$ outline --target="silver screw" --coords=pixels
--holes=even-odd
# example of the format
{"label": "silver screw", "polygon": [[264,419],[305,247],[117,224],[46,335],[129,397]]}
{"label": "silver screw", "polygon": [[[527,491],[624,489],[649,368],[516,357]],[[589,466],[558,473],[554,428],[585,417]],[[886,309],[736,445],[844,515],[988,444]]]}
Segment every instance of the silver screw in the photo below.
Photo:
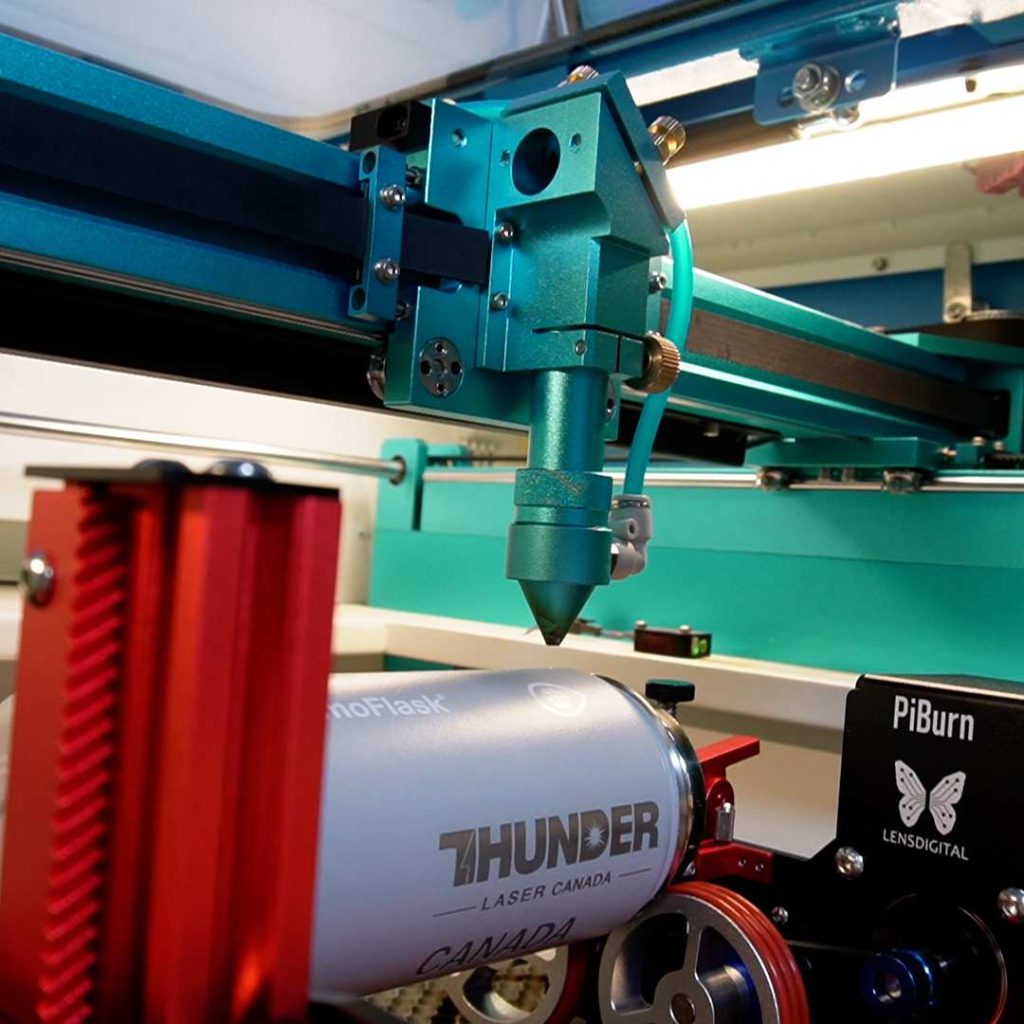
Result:
{"label": "silver screw", "polygon": [[516,228],[510,223],[506,222],[502,222],[497,225],[495,232],[496,239],[503,244],[510,244],[516,238]]}
{"label": "silver screw", "polygon": [[783,906],[776,906],[771,910],[770,915],[772,922],[779,926],[785,926],[789,921],[789,911]]}
{"label": "silver screw", "polygon": [[842,87],[842,82],[836,70],[816,62],[808,62],[800,67],[794,75],[792,82],[792,93],[802,108],[807,111],[823,110],[831,106],[837,97]]}
{"label": "silver screw", "polygon": [[367,373],[367,382],[372,392],[380,401],[384,400],[386,388],[386,350],[382,347],[370,355]]}
{"label": "silver screw", "polygon": [[861,116],[859,106],[855,105],[850,105],[830,112],[830,116],[838,128],[842,130],[847,130],[852,128],[859,124]]}
{"label": "silver screw", "polygon": [[650,294],[657,294],[664,290],[667,286],[667,277],[663,272],[655,271],[650,273],[648,282]]}
{"label": "silver screw", "polygon": [[971,443],[974,447],[979,448],[984,448],[986,441],[984,437],[980,435],[972,437]]}
{"label": "silver screw", "polygon": [[757,485],[760,489],[768,491],[782,491],[790,486],[791,476],[784,469],[766,467],[758,470],[757,477]]}
{"label": "silver screw", "polygon": [[792,83],[793,91],[799,94],[806,94],[819,87],[822,77],[823,69],[817,63],[809,63],[800,67],[795,74]]}
{"label": "silver screw", "polygon": [[1024,889],[1013,887],[1009,887],[999,892],[998,903],[1002,918],[1009,923],[1017,925],[1024,923]]}
{"label": "silver screw", "polygon": [[848,846],[842,846],[835,853],[835,865],[838,872],[842,877],[850,879],[858,879],[864,874],[865,866],[863,855],[853,848]]}
{"label": "silver screw", "polygon": [[385,207],[391,210],[397,210],[405,204],[407,196],[405,188],[397,184],[390,184],[384,186],[380,189],[379,196],[382,203]]}
{"label": "silver screw", "polygon": [[574,351],[576,355],[581,356],[585,354],[587,350],[587,342],[581,339],[576,342],[574,346]]}
{"label": "silver screw", "polygon": [[400,275],[400,266],[394,259],[386,258],[377,261],[374,265],[374,273],[379,282],[386,284],[392,284],[396,282]]}
{"label": "silver screw", "polygon": [[882,489],[888,493],[897,494],[910,494],[919,491],[925,482],[924,476],[919,470],[901,469],[885,469],[882,476]]}
{"label": "silver screw", "polygon": [[730,842],[734,839],[735,817],[735,807],[731,802],[725,801],[718,809],[715,816],[715,823],[714,838],[716,842]]}
{"label": "silver screw", "polygon": [[507,293],[501,292],[497,292],[492,295],[490,302],[490,309],[496,311],[503,311],[509,306],[509,297]]}
{"label": "silver screw", "polygon": [[613,384],[609,379],[606,402],[606,415],[605,419],[606,423],[610,423],[616,411],[617,401],[617,395]]}
{"label": "silver screw", "polygon": [[46,554],[40,551],[33,551],[25,558],[22,565],[20,580],[22,592],[27,600],[32,604],[39,607],[46,605],[51,598],[55,577],[55,571]]}

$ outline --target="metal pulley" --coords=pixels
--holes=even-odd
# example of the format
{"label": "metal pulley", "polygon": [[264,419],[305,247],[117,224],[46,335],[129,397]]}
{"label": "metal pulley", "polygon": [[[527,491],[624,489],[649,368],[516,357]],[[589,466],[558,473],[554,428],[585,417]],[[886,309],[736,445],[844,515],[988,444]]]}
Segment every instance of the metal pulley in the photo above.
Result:
{"label": "metal pulley", "polygon": [[438,981],[461,1017],[469,1024],[567,1024],[578,1015],[593,946],[587,942],[527,954],[510,961],[459,972]]}
{"label": "metal pulley", "polygon": [[610,935],[604,948],[599,968],[598,997],[603,1024],[810,1024],[807,998],[800,970],[785,940],[763,913],[743,897],[723,887],[702,881],[675,886],[646,912]]}

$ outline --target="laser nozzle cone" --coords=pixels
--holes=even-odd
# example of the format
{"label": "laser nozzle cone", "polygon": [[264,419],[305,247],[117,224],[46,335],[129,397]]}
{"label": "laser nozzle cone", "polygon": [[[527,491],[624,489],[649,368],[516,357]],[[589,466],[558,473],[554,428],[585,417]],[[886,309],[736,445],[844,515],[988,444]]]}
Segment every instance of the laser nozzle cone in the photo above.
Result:
{"label": "laser nozzle cone", "polygon": [[559,646],[578,617],[594,588],[590,585],[553,581],[520,580],[521,588],[545,642],[550,646]]}

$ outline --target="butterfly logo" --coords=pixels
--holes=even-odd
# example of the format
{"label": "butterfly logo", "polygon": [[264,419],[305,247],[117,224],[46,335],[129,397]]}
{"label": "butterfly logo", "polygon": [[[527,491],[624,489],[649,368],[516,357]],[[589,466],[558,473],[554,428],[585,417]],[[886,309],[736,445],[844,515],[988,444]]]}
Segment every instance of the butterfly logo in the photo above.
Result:
{"label": "butterfly logo", "polygon": [[928,793],[916,772],[903,761],[895,761],[896,785],[902,795],[898,805],[902,821],[908,827],[914,827],[926,808],[930,810],[936,828],[941,835],[948,835],[954,828],[957,818],[955,807],[962,797],[967,775],[961,771],[947,775]]}

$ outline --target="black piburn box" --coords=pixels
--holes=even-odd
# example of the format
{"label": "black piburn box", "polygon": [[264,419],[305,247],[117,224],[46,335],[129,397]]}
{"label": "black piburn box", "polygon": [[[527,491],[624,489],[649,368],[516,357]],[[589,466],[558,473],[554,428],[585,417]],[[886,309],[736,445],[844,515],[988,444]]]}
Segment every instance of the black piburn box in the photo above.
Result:
{"label": "black piburn box", "polygon": [[812,1005],[812,1020],[836,1024],[860,1024],[881,1019],[914,1024],[1016,1024],[1024,1023],[1024,684],[966,676],[864,675],[847,697],[836,838],[810,860],[776,854],[774,880],[764,893],[750,893],[780,927],[800,963]]}
{"label": "black piburn box", "polygon": [[864,857],[865,871],[928,883],[953,881],[991,890],[992,907],[1005,887],[1024,888],[1024,684],[975,677],[951,676],[863,676],[847,700],[837,835],[840,843],[857,849]]}

